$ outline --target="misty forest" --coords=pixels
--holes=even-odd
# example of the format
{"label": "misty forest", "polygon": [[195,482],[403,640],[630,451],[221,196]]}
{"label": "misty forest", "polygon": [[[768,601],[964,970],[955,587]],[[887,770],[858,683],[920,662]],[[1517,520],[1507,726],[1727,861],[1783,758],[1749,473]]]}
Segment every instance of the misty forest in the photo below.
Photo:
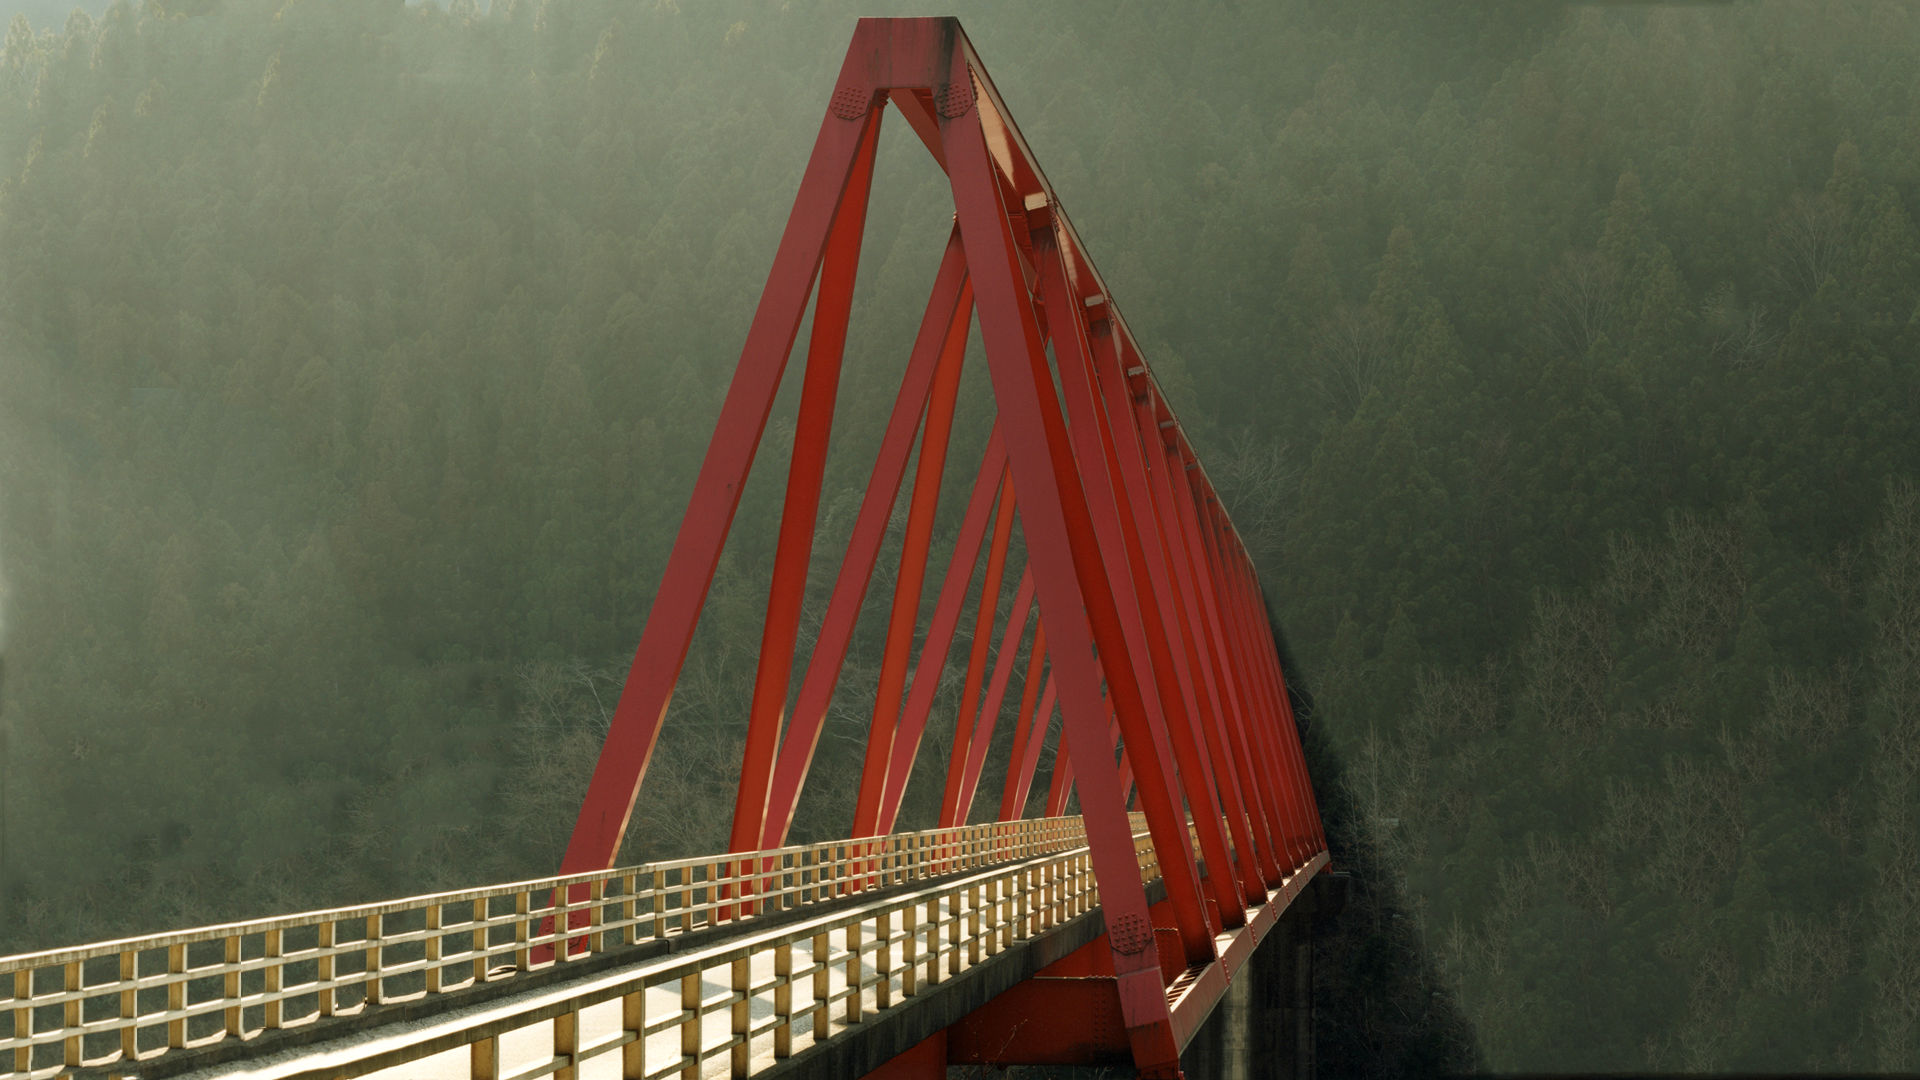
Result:
{"label": "misty forest", "polygon": [[[1059,5],[823,0],[117,0],[107,5],[0,1],[0,633],[0,953],[548,874],[556,868],[857,15],[958,13],[1108,280],[1254,553],[1304,694],[1335,862],[1367,870],[1339,933],[1320,944],[1322,1066],[1335,1075],[1405,1075],[1429,1069],[1920,1069],[1920,127],[1920,5],[1789,0],[1703,6],[1250,2]],[[776,529],[785,451],[763,451],[625,844],[627,861],[724,849]],[[824,536],[846,535],[948,227],[947,182],[896,114],[883,136],[822,515]],[[798,817],[797,840],[847,835],[890,586],[876,581]],[[993,407],[975,337],[949,469],[971,474]],[[921,764],[943,762],[960,673],[951,666]],[[909,788],[902,828],[932,825],[939,784]],[[824,598],[840,550],[816,546],[812,599]],[[797,399],[790,377],[768,435],[779,448]]]}

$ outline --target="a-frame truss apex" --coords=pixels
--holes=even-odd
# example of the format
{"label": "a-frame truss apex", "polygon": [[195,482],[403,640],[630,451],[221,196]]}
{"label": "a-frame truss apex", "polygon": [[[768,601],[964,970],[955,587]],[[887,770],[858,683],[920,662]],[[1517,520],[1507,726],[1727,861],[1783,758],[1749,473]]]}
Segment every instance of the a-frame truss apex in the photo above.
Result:
{"label": "a-frame truss apex", "polygon": [[[1220,952],[1221,935],[1265,921],[1325,859],[1325,842],[1252,561],[1107,287],[957,18],[860,19],[826,111],[561,868],[569,873],[613,865],[810,298],[814,309],[733,822],[733,852],[784,844],[903,485],[911,491],[851,837],[893,831],[969,596],[976,596],[962,700],[942,704],[955,723],[940,823],[964,823],[975,804],[986,751],[1014,669],[1027,672],[1001,814],[1023,814],[1056,699],[1063,722],[1045,798],[1053,813],[1078,798],[1105,917],[1113,987],[1141,1075],[1177,1076],[1179,1051],[1244,957]],[[801,656],[800,620],[881,121],[890,102],[950,178],[955,220],[819,631]],[[977,318],[997,415],[946,567],[930,565],[931,540],[968,335]],[[1150,842],[1167,899],[1150,909],[1136,842]],[[1003,590],[1015,597],[990,677],[985,669]],[[1008,566],[1013,522],[1024,540],[1025,567]],[[1128,799],[1145,813],[1147,837],[1135,838]],[[932,609],[923,613],[922,587],[940,582]]]}

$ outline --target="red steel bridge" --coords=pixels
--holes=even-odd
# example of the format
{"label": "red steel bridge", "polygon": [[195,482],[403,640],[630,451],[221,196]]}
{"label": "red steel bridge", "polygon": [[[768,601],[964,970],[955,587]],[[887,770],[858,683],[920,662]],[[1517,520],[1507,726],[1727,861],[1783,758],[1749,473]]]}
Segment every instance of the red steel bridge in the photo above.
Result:
{"label": "red steel bridge", "polygon": [[[17,1076],[479,1077],[944,1076],[948,1064],[1118,1064],[1152,1077],[1181,1076],[1182,1054],[1329,856],[1259,584],[1248,554],[1099,272],[956,19],[861,19],[843,64],[563,862],[557,877],[0,958],[0,1064]],[[809,301],[814,305],[728,852],[701,858],[618,866],[617,855]],[[951,180],[955,218],[819,631],[803,658],[799,630],[878,137],[889,102]],[[787,835],[911,459],[914,472],[850,839],[792,846]],[[930,613],[921,604],[968,335],[977,319],[997,415]],[[947,664],[966,665],[936,829],[894,830]],[[995,820],[968,825],[1014,665],[1027,673]],[[1056,703],[1062,720],[1041,817],[1023,819]],[[950,656],[968,596],[978,596],[966,657]],[[1024,567],[1008,559],[1016,520],[1024,538]]]}

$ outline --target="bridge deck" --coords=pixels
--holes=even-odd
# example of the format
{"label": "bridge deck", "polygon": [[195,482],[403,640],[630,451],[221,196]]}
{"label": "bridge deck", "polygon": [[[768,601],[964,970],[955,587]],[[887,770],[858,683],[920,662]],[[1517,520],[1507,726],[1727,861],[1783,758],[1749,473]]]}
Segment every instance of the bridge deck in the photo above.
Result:
{"label": "bridge deck", "polygon": [[[15,1076],[48,1077],[68,1071],[118,1075],[161,1075],[170,1059],[208,1061],[292,1041],[312,1041],[321,1030],[364,1021],[411,997],[427,1002],[419,1011],[444,1008],[454,1000],[496,1000],[519,980],[550,982],[573,970],[603,970],[614,954],[649,955],[710,941],[715,925],[784,927],[848,893],[880,896],[919,882],[1052,856],[1049,885],[1058,894],[1068,874],[1092,890],[1080,820],[1056,818],[949,829],[646,865],[215,926],[0,958],[0,1027],[0,1055]],[[542,958],[562,936],[572,939],[573,953],[564,966]],[[742,918],[744,887],[764,913]],[[1142,865],[1157,874],[1150,853]]]}

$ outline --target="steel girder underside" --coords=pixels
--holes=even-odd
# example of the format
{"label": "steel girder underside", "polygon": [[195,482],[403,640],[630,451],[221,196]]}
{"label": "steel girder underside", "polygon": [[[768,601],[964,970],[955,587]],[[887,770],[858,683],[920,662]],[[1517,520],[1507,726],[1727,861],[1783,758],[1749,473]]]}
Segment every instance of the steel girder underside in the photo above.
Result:
{"label": "steel girder underside", "polygon": [[[858,838],[892,831],[984,546],[987,555],[941,802],[940,825],[968,821],[1010,676],[1037,609],[999,819],[1023,814],[1056,701],[1063,724],[1044,806],[1056,815],[1077,795],[1108,928],[1078,987],[1053,978],[1028,995],[1069,995],[1077,1008],[1116,1017],[1141,1075],[1177,1076],[1179,1051],[1280,907],[1325,860],[1326,845],[1253,564],[1147,362],[956,18],[861,19],[853,36],[561,867],[564,874],[613,865],[810,297],[814,308],[731,835],[736,853],[784,844],[916,441],[919,448],[851,835]],[[790,684],[881,118],[890,101],[949,178],[957,212],[844,557],[796,694]],[[968,333],[978,318],[997,415],[911,676],[907,678]],[[1131,797],[1145,814],[1166,887],[1166,900],[1150,911],[1126,811]],[[987,662],[1001,596],[1014,595],[991,672]],[[1027,565],[1011,573],[1007,553],[1017,516]]]}

